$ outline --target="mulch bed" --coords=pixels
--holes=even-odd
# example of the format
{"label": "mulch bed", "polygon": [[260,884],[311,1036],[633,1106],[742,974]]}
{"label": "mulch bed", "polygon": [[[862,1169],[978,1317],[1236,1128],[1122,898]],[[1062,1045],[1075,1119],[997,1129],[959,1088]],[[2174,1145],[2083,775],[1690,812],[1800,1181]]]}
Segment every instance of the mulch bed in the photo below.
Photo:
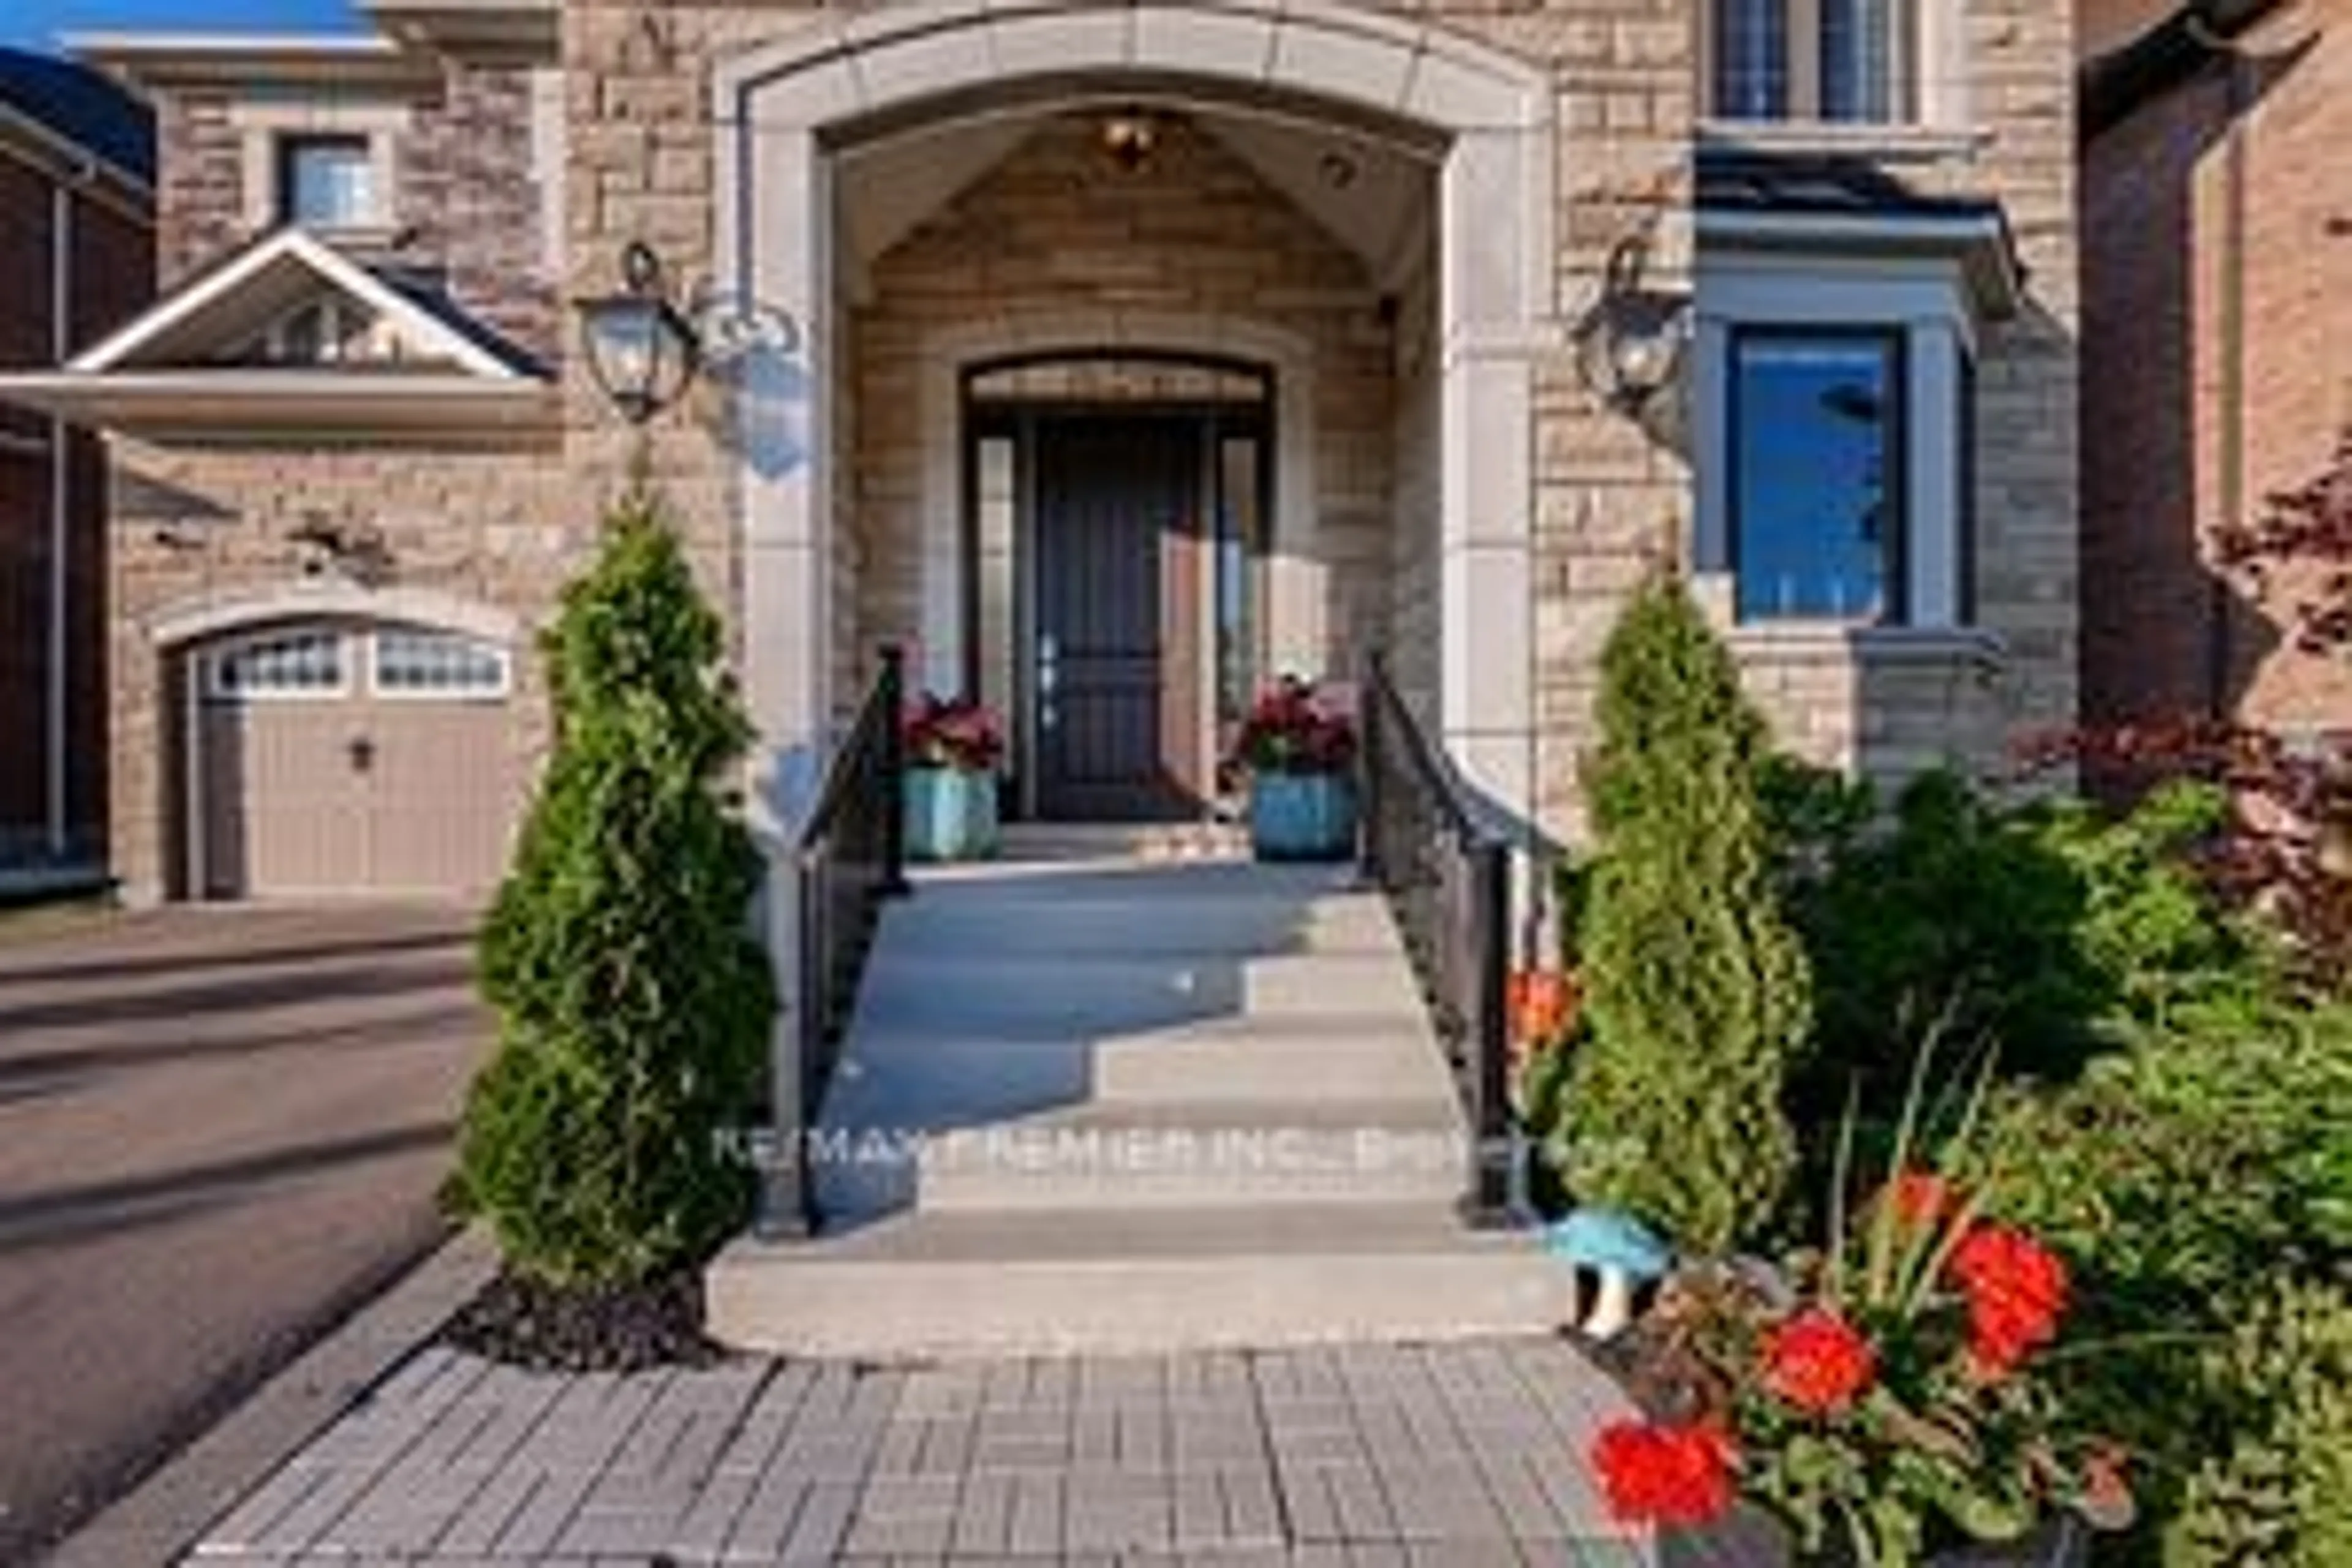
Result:
{"label": "mulch bed", "polygon": [[437,1337],[443,1344],[512,1365],[548,1372],[631,1372],[666,1366],[709,1366],[725,1359],[728,1352],[704,1334],[701,1284],[697,1271],[689,1269],[636,1286],[613,1288],[558,1287],[502,1273],[446,1321]]}

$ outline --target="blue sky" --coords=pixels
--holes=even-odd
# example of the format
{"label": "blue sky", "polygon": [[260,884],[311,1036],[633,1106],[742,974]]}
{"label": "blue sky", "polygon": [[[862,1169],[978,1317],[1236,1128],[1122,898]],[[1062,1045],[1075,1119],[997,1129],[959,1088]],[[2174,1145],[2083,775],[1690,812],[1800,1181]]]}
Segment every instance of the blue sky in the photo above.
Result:
{"label": "blue sky", "polygon": [[351,0],[0,0],[0,45],[51,51],[58,34],[122,30],[163,31],[310,32],[355,27]]}

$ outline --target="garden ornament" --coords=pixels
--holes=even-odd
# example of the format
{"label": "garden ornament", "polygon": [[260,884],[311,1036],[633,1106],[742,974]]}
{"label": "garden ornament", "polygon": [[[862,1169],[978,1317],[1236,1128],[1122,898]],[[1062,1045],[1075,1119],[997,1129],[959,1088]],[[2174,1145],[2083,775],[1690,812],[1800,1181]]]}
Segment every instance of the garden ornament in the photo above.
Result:
{"label": "garden ornament", "polygon": [[[1547,1234],[1547,1251],[1571,1267],[1570,1316],[1571,1324],[1596,1340],[1610,1340],[1631,1323],[1634,1289],[1663,1277],[1672,1262],[1670,1250],[1661,1238],[1631,1216],[1616,1210],[1583,1206],[1550,1226]],[[1585,1269],[1596,1273],[1601,1283],[1588,1316],[1580,1301],[1577,1275]]]}

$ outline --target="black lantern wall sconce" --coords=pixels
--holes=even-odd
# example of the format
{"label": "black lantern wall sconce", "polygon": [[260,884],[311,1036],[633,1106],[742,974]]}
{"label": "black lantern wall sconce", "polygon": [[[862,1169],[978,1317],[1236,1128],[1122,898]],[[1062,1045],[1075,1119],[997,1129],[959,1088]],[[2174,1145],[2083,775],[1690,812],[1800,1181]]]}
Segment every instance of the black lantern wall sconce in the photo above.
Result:
{"label": "black lantern wall sconce", "polygon": [[1598,297],[1572,331],[1580,379],[1608,405],[1633,419],[1661,439],[1671,440],[1679,431],[1683,381],[1694,324],[1689,295],[1655,289],[1644,278],[1654,237],[1648,227],[1618,242],[1610,254]]}
{"label": "black lantern wall sconce", "polygon": [[658,256],[645,242],[633,240],[622,254],[620,290],[575,301],[588,370],[599,389],[630,424],[641,426],[684,397],[699,375],[729,376],[749,354],[758,351],[788,355],[798,352],[802,337],[790,314],[733,294],[706,289],[683,304],[674,299]]}

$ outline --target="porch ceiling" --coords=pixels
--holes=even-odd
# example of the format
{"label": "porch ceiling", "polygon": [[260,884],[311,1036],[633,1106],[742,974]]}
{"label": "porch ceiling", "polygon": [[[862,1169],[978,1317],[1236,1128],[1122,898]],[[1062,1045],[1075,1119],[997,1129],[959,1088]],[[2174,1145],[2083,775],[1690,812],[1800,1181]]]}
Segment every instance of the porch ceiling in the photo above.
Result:
{"label": "porch ceiling", "polygon": [[1050,120],[1070,114],[1105,114],[1138,108],[1181,118],[1227,149],[1385,283],[1408,263],[1432,216],[1433,166],[1424,159],[1345,124],[1312,124],[1292,114],[1259,113],[1246,107],[1155,101],[1151,97],[1088,95],[982,115],[931,121],[844,150],[840,191],[846,273],[862,293],[867,268],[915,228],[1003,162]]}

